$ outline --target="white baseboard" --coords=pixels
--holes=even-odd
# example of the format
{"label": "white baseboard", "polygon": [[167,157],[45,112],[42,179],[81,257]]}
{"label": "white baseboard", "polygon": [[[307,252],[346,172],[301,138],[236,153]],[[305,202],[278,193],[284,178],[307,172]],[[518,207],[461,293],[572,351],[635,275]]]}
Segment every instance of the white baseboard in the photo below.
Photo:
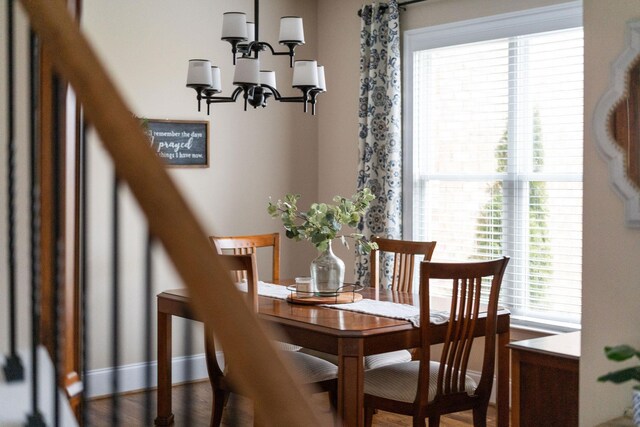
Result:
{"label": "white baseboard", "polygon": [[[139,363],[121,366],[115,370],[117,373],[119,382],[117,390],[121,393],[144,389],[148,386],[153,387],[157,387],[157,361],[147,363]],[[176,357],[172,359],[172,383],[175,384],[190,381],[200,380],[208,378],[204,353],[186,357]],[[91,398],[103,396],[112,394],[112,379],[114,372],[114,368],[106,368],[89,371],[87,375],[87,396]],[[148,369],[151,374],[150,380],[146,381],[146,375]]]}
{"label": "white baseboard", "polygon": [[[145,389],[148,385],[145,376],[148,365],[151,373],[150,387],[157,387],[157,362],[140,363],[122,366],[117,369],[119,377],[119,393]],[[208,378],[204,353],[187,357],[177,357],[172,359],[172,383],[177,384],[189,381],[194,381]],[[90,398],[103,396],[112,394],[111,387],[111,381],[114,369],[110,368],[89,371],[88,375],[87,396]],[[468,371],[468,375],[478,384],[480,378],[480,372]],[[490,399],[490,403],[496,403],[496,378],[494,382]],[[187,371],[189,365],[190,372]]]}

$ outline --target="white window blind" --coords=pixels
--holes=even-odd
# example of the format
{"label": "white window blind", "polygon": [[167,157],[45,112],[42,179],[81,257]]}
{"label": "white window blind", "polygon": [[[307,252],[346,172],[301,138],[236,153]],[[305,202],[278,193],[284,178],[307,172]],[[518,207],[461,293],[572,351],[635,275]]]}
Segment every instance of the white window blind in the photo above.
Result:
{"label": "white window blind", "polygon": [[[503,281],[500,303],[512,310],[512,323],[547,325],[558,329],[579,327],[581,310],[582,234],[583,80],[583,30],[575,25],[575,19],[554,24],[559,28],[537,32],[536,19],[548,26],[548,21],[538,13],[523,26],[513,25],[511,35],[492,38],[486,34],[492,20],[483,23],[481,40],[447,46],[446,37],[434,37],[445,41],[440,47],[423,48],[413,41],[405,52],[405,63],[411,76],[405,91],[410,91],[406,114],[410,116],[405,132],[409,150],[407,165],[410,176],[405,181],[405,197],[410,196],[405,215],[413,239],[438,241],[433,260],[453,261],[489,259],[507,255],[511,260]],[[469,40],[474,40],[467,26]]]}

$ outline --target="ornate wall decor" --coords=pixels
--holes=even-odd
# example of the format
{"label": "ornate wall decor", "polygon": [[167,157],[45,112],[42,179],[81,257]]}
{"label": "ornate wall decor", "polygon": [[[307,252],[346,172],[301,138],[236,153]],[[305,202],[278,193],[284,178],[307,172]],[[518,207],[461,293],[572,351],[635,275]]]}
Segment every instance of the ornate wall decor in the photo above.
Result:
{"label": "ornate wall decor", "polygon": [[629,21],[627,27],[626,48],[612,64],[610,85],[596,106],[593,123],[596,140],[599,151],[608,163],[611,183],[617,194],[624,200],[626,225],[630,227],[640,227],[640,21]]}

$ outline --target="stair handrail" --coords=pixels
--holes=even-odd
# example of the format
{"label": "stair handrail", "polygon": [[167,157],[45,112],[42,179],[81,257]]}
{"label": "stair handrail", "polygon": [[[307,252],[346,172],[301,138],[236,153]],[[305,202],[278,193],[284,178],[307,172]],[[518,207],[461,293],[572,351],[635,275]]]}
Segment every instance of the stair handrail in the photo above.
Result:
{"label": "stair handrail", "polygon": [[[192,309],[215,333],[229,358],[243,368],[237,370],[235,380],[240,390],[261,403],[256,408],[268,408],[268,413],[259,414],[259,418],[275,425],[307,426],[322,425],[321,417],[273,345],[272,338],[242,298],[208,242],[207,235],[176,186],[167,173],[163,162],[155,155],[137,120],[133,116],[88,42],[68,12],[62,0],[20,0],[33,29],[42,41],[42,47],[51,51],[56,71],[70,83],[111,158],[118,178],[127,183],[145,215],[151,232],[163,245],[192,296]],[[215,294],[210,292],[215,286]]]}

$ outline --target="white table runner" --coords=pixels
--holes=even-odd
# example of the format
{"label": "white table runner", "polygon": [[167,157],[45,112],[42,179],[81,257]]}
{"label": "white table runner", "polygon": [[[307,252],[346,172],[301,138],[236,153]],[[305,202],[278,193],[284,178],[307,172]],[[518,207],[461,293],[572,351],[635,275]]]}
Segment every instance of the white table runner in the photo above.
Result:
{"label": "white table runner", "polygon": [[[335,304],[322,304],[322,306],[327,307],[398,319],[409,321],[416,327],[420,327],[420,311],[418,307],[412,305],[367,299],[363,299],[355,303]],[[258,291],[259,295],[280,299],[286,299],[292,292],[285,286],[278,285],[260,281],[258,284]],[[442,324],[447,322],[449,317],[448,312],[432,310],[430,314],[430,322],[433,324]],[[247,288],[246,281],[238,284],[241,290],[246,292]]]}
{"label": "white table runner", "polygon": [[[363,299],[355,303],[337,304],[323,304],[323,306],[369,314],[410,321],[416,327],[420,327],[420,309],[412,305],[383,301],[367,299]],[[447,322],[449,317],[447,312],[430,310],[430,323],[435,324],[442,324]]]}

